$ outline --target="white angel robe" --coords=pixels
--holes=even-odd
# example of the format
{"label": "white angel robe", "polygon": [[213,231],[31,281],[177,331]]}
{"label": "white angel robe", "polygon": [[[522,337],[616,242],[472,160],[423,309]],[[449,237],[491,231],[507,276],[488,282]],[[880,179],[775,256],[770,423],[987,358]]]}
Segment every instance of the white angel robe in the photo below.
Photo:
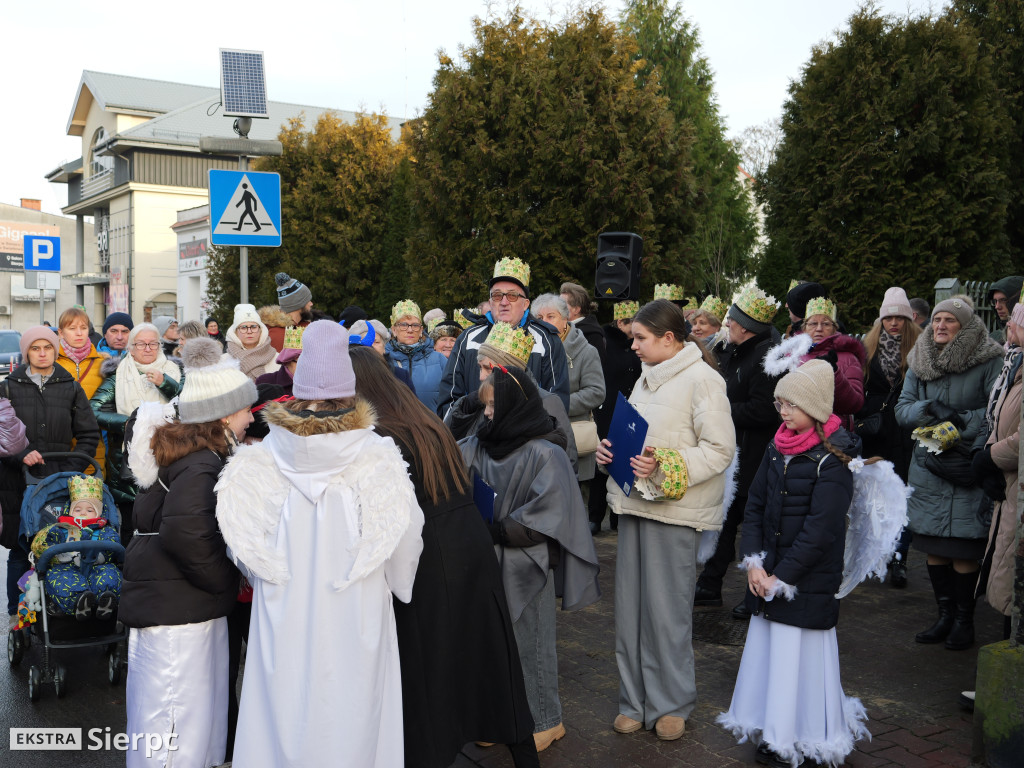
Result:
{"label": "white angel robe", "polygon": [[304,432],[296,417],[278,406],[268,436],[261,444],[239,448],[218,483],[218,520],[233,558],[248,576],[255,590],[233,763],[246,768],[329,765],[363,768],[404,765],[400,666],[391,594],[408,603],[422,546],[423,517],[397,446],[368,429],[369,415],[344,431],[300,436],[273,422],[277,420]]}

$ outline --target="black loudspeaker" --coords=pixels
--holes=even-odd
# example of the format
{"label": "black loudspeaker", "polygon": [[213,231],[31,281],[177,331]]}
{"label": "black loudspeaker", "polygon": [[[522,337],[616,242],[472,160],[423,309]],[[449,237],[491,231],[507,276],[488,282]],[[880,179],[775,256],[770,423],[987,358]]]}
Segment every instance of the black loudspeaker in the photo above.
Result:
{"label": "black loudspeaker", "polygon": [[595,277],[595,298],[617,301],[628,300],[639,300],[639,295],[643,242],[642,237],[633,233],[611,232],[598,234],[598,246],[597,265]]}

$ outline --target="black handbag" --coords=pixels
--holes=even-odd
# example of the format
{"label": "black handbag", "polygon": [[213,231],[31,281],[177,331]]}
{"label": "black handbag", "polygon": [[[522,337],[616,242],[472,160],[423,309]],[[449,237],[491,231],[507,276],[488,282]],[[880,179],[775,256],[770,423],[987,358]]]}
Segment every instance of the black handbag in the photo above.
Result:
{"label": "black handbag", "polygon": [[902,377],[893,384],[880,409],[875,413],[854,420],[854,431],[858,436],[865,437],[877,436],[882,430],[884,421],[884,412],[891,406],[892,400],[897,388],[902,382]]}

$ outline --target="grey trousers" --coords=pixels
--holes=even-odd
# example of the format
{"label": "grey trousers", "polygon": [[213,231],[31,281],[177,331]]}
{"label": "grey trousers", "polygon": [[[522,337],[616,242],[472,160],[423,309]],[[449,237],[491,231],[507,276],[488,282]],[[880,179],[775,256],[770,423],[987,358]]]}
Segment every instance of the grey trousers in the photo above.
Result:
{"label": "grey trousers", "polygon": [[696,560],[700,534],[692,528],[667,524],[630,515],[621,515],[619,519],[615,590],[616,656],[620,679],[619,712],[652,728],[660,717],[670,715],[688,718],[696,703],[696,692],[692,635],[692,614],[696,575]]}
{"label": "grey trousers", "polygon": [[549,570],[544,588],[525,608],[513,627],[522,667],[529,706],[535,722],[535,733],[552,728],[561,722],[561,708],[559,699],[555,616],[556,606],[553,574]]}

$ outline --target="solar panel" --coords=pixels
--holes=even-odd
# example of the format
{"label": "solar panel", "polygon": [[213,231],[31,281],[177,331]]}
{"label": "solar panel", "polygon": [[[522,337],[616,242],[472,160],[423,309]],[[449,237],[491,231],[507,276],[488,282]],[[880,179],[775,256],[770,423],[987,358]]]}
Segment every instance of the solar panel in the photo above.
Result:
{"label": "solar panel", "polygon": [[263,52],[229,49],[220,49],[221,63],[221,99],[225,116],[268,118],[263,59]]}

